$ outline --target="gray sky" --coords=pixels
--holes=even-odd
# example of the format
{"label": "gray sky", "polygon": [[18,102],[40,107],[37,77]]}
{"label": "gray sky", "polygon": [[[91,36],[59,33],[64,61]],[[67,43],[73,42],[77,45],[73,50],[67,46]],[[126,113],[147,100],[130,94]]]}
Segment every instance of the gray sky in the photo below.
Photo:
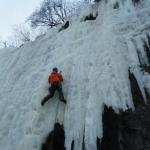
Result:
{"label": "gray sky", "polygon": [[0,38],[4,40],[5,40],[11,35],[12,31],[13,25],[18,24],[24,23],[24,22],[35,9],[39,6],[42,1],[43,0],[0,0]]}

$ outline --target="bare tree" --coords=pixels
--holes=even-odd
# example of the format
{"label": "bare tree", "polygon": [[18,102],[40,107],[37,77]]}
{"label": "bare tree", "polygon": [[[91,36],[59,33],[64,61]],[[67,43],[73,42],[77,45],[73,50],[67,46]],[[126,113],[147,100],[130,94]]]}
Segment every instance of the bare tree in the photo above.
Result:
{"label": "bare tree", "polygon": [[4,41],[0,35],[0,48],[7,48],[8,47],[8,43],[5,39]]}
{"label": "bare tree", "polygon": [[5,48],[9,47],[9,46],[7,41],[2,41],[1,39],[0,44],[0,48]]}
{"label": "bare tree", "polygon": [[14,34],[16,38],[20,39],[20,41],[22,41],[24,43],[31,41],[31,31],[26,27],[22,25],[16,25],[14,28]]}
{"label": "bare tree", "polygon": [[13,32],[11,36],[9,37],[8,42],[10,46],[13,46],[18,47],[24,44],[33,40],[34,40],[35,36],[36,37],[33,32],[28,26],[23,24],[18,24],[20,25],[15,25],[13,28]]}
{"label": "bare tree", "polygon": [[70,16],[72,12],[72,8],[68,7],[67,6],[65,1],[63,0],[44,0],[40,8],[38,9],[34,12],[33,13],[28,19],[28,21],[32,22],[31,23],[32,28],[33,27],[42,26],[49,26],[51,28],[60,24],[66,21],[66,19]]}

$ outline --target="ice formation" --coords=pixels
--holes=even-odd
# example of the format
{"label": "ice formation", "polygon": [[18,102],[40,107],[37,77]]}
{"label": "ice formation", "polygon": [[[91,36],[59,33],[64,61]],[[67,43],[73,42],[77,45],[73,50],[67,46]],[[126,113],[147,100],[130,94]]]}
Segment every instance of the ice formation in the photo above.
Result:
{"label": "ice formation", "polygon": [[[101,0],[99,4],[84,10],[72,18],[70,26],[65,30],[58,32],[58,28],[51,30],[45,35],[38,37],[35,41],[16,49],[0,49],[0,86],[0,149],[5,150],[35,150],[40,149],[41,145],[49,131],[53,129],[54,124],[57,120],[64,124],[65,134],[65,144],[66,150],[70,150],[72,142],[74,140],[74,150],[82,150],[83,139],[87,150],[97,150],[96,141],[97,137],[102,138],[103,134],[102,124],[102,116],[104,105],[111,107],[118,113],[121,110],[134,109],[129,78],[129,71],[133,73],[137,81],[146,103],[145,89],[150,89],[150,78],[149,74],[142,71],[141,66],[149,66],[148,53],[144,47],[144,42],[149,49],[150,45],[149,37],[150,21],[150,2],[147,0],[136,2],[129,0],[111,0],[109,1]],[[40,104],[42,99],[48,92],[48,87],[47,78],[50,71],[55,65],[61,70],[65,80],[63,86],[64,94],[67,100],[67,104],[65,108],[59,103],[57,95],[52,99],[42,108]],[[98,14],[96,20],[91,20],[83,21],[82,18],[91,13],[94,15]],[[117,7],[114,7],[117,2]]]}

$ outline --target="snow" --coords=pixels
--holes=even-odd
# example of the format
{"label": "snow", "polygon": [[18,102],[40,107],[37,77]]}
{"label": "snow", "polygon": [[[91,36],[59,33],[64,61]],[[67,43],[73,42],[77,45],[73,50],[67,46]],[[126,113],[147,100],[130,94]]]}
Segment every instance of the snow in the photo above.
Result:
{"label": "snow", "polygon": [[[117,1],[113,0],[107,3],[102,1],[97,9],[99,15],[96,20],[92,21],[80,22],[82,18],[91,12],[95,14],[95,10],[96,6],[86,9],[79,14],[73,17],[68,29],[58,32],[58,28],[51,30],[45,35],[40,36],[35,41],[16,49],[0,49],[0,86],[0,149],[5,150],[27,150],[25,149],[35,150],[40,149],[41,144],[45,139],[47,135],[53,128],[56,121],[64,124],[65,132],[65,145],[67,150],[70,150],[72,141],[74,140],[74,150],[82,150],[83,137],[85,141],[85,146],[87,150],[96,150],[96,141],[97,137],[102,138],[103,134],[102,123],[103,105],[111,106],[118,114],[120,109],[124,111],[129,108],[134,109],[128,72],[129,67],[137,80],[145,101],[146,99],[144,88],[150,89],[150,78],[149,74],[143,74],[139,67],[140,63],[138,53],[139,52],[142,63],[148,65],[148,61],[143,47],[141,38],[146,39],[146,34],[150,25],[150,20],[146,17],[138,17],[150,14],[150,5],[145,6],[146,2],[140,7],[135,8],[129,0],[127,0],[123,3],[120,3],[121,8],[113,10],[113,3]],[[65,80],[63,84],[63,89],[67,104],[66,106],[62,105],[58,100],[57,94],[42,107],[40,105],[42,98],[48,94],[48,87],[47,78],[53,67],[57,66],[61,70]]]}

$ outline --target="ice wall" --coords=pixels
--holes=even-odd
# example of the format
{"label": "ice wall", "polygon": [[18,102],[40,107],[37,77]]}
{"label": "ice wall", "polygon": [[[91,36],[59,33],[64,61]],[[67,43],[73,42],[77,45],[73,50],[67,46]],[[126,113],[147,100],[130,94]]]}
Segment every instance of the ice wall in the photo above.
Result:
{"label": "ice wall", "polygon": [[[65,145],[67,150],[71,149],[72,140],[74,143],[74,150],[81,150],[84,143],[87,150],[96,150],[96,143],[97,137],[102,138],[103,134],[102,123],[102,116],[104,104],[111,107],[117,112],[120,110],[124,111],[130,108],[134,111],[134,108],[129,78],[129,70],[133,73],[137,80],[145,101],[146,99],[144,88],[149,89],[149,74],[142,70],[141,66],[149,66],[148,58],[148,54],[145,50],[143,40],[147,46],[147,52],[150,46],[148,40],[150,23],[149,19],[150,15],[149,2],[145,0],[142,5],[134,6],[129,0],[123,1],[119,1],[119,7],[114,9],[113,4],[118,1],[111,1],[101,1],[99,5],[85,10],[76,16],[72,18],[68,29],[58,32],[58,28],[52,30],[47,34],[39,37],[33,42],[27,44],[17,49],[4,49],[0,50],[0,86],[1,84],[0,93],[0,149],[7,150],[27,150],[25,149],[35,150],[40,149],[42,143],[45,139],[46,135],[53,129],[54,124],[58,119],[57,117],[58,111],[64,119],[60,119],[64,125],[65,133]],[[57,95],[42,107],[40,105],[41,100],[48,92],[48,87],[47,78],[50,71],[55,65],[61,70],[65,79],[63,86],[64,94],[67,100],[67,104],[65,108],[60,111],[61,107]],[[96,8],[98,13],[96,20],[82,21],[82,17],[94,13]]]}

